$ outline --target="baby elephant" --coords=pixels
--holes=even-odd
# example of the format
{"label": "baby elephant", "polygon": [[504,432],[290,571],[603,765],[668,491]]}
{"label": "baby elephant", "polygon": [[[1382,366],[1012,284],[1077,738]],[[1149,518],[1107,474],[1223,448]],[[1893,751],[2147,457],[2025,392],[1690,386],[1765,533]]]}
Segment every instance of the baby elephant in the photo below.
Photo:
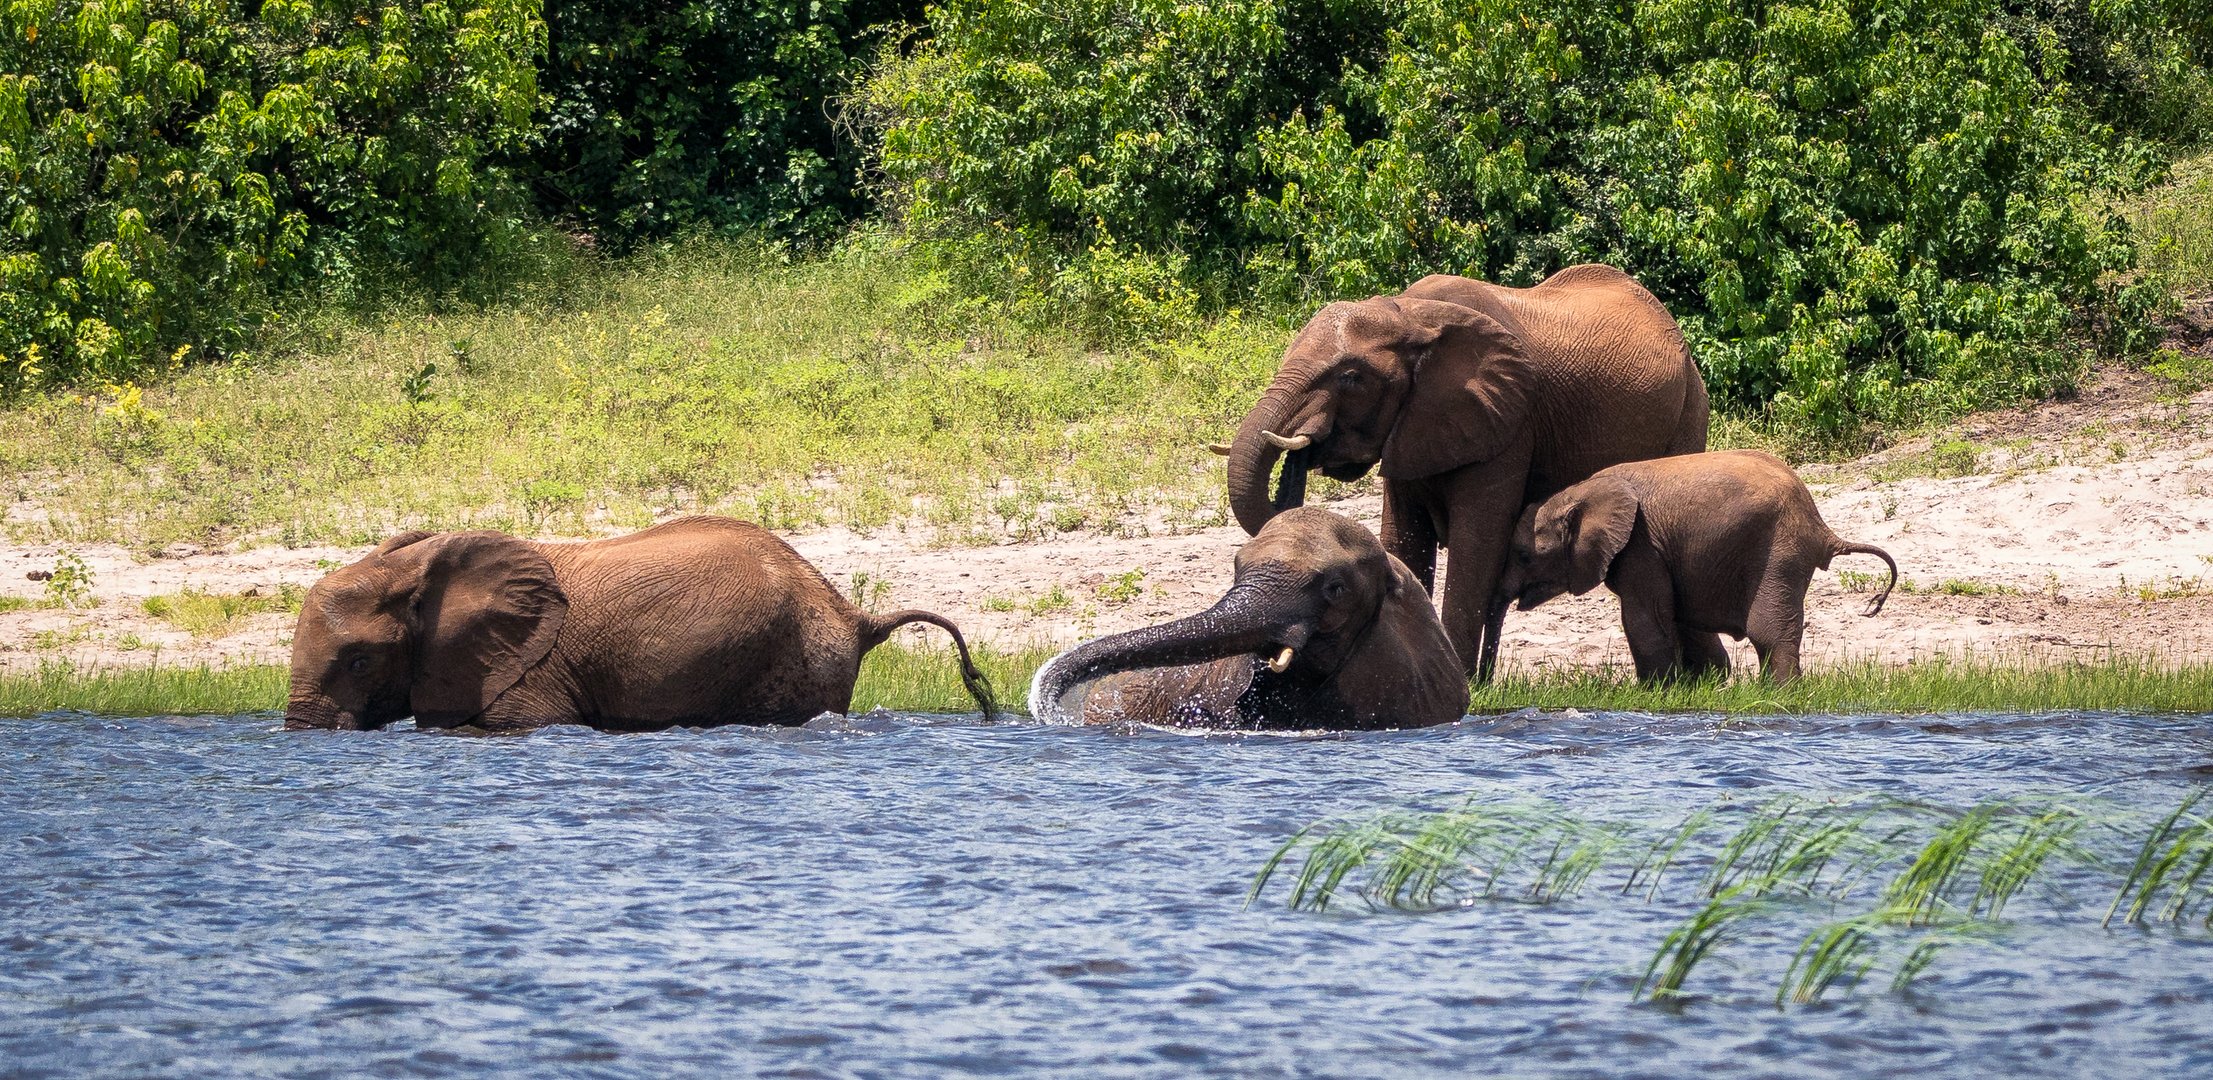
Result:
{"label": "baby elephant", "polygon": [[1877,556],[1890,566],[1890,581],[1864,614],[1879,613],[1898,577],[1895,561],[1879,547],[1843,541],[1824,524],[1805,485],[1783,461],[1762,452],[1733,451],[1667,457],[1612,466],[1526,510],[1519,523],[1498,596],[1527,610],[1565,592],[1581,595],[1603,582],[1620,598],[1623,623],[1639,677],[1645,682],[1728,671],[1728,658],[1712,633],[1751,639],[1767,675],[1780,684],[1799,675],[1804,603],[1814,569],[1826,569],[1835,555],[1858,552]]}
{"label": "baby elephant", "polygon": [[1030,691],[1030,709],[1039,720],[1058,723],[1143,723],[1195,727],[1312,729],[1416,727],[1457,720],[1467,708],[1468,684],[1424,587],[1364,526],[1325,510],[1300,507],[1277,515],[1236,555],[1233,587],[1209,610],[1173,622],[1096,639],[1056,656],[1037,672]]}
{"label": "baby elephant", "polygon": [[799,724],[821,713],[847,711],[863,655],[907,622],[929,622],[953,634],[965,684],[987,716],[994,711],[988,688],[953,623],[921,610],[872,617],[854,607],[794,550],[764,529],[728,518],[690,516],[620,538],[587,543],[538,544],[496,532],[402,533],[315,584],[304,601],[293,643],[286,727],[376,729],[412,714],[419,726],[514,731],[567,722],[621,732],[727,724]]}

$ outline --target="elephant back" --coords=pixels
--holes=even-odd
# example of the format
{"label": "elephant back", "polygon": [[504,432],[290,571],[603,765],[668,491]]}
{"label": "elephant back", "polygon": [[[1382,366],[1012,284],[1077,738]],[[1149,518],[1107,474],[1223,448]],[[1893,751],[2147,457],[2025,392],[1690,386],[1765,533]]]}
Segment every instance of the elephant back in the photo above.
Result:
{"label": "elephant back", "polygon": [[1614,267],[1590,264],[1568,267],[1531,289],[1495,289],[1492,300],[1500,309],[1492,315],[1520,335],[1540,388],[1534,403],[1535,459],[1527,501],[1538,501],[1605,468],[1631,461],[1703,451],[1710,406],[1703,381],[1676,321],[1649,291]]}

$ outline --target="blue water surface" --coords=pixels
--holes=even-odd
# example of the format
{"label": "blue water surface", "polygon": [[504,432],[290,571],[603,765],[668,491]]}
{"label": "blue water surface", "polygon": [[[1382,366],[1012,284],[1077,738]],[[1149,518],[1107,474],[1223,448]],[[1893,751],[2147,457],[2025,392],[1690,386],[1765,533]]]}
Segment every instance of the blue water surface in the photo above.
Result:
{"label": "blue water surface", "polygon": [[786,730],[730,729],[623,736],[560,728],[521,738],[280,731],[272,718],[0,721],[0,1076],[1168,1076],[2205,1075],[2213,1072],[2213,933],[2194,925],[2100,929],[2109,892],[2086,870],[2018,906],[2003,938],[1954,948],[1907,993],[1878,980],[1810,1007],[1774,1008],[1774,988],[1797,937],[1728,942],[1694,977],[1697,999],[1678,1011],[1631,1000],[1647,958],[1697,901],[1620,895],[1617,876],[1557,905],[1491,902],[1430,914],[1288,911],[1278,886],[1247,907],[1254,870],[1301,825],[1398,805],[1447,806],[1469,793],[1555,800],[1581,814],[1663,826],[1696,806],[1754,806],[1781,793],[1886,793],[1948,805],[2038,794],[2078,795],[2151,822],[2213,774],[2213,718],[2104,716],[1738,719],[1531,712],[1414,732],[1292,737],[1118,732],[881,715]]}

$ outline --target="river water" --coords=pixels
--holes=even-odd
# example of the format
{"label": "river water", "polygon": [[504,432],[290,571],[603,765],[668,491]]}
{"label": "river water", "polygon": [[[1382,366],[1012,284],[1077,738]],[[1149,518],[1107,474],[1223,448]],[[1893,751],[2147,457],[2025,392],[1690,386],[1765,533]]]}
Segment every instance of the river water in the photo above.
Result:
{"label": "river water", "polygon": [[611,736],[571,728],[500,740],[413,733],[282,732],[272,718],[0,721],[0,1076],[793,1076],[1042,1075],[1122,1076],[1693,1075],[2204,1075],[2213,1070],[2213,934],[2199,926],[2099,929],[2110,889],[2024,901],[2002,940],[1953,950],[1907,993],[1882,986],[1778,1011],[1772,989],[1797,940],[1739,942],[1696,973],[1697,1000],[1676,1011],[1630,999],[1652,949],[1697,903],[1624,897],[1606,881],[1554,905],[1488,902],[1432,914],[1289,911],[1277,889],[1245,907],[1254,872],[1283,839],[1311,821],[1401,805],[1444,806],[1471,792],[1552,799],[1581,813],[1662,822],[1697,806],[1751,804],[1781,793],[1888,793],[1947,804],[2065,792],[2155,819],[2213,773],[2213,718],[2082,715],[1777,720],[1526,713],[1413,732],[1302,737],[1192,736],[877,715],[804,727]]}

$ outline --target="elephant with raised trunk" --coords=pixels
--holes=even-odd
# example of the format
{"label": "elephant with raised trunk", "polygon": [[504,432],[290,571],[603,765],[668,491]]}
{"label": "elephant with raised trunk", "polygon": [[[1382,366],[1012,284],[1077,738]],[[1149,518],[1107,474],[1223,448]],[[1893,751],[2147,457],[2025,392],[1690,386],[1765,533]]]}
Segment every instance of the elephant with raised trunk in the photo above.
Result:
{"label": "elephant with raised trunk", "polygon": [[402,533],[315,584],[303,604],[293,642],[286,727],[376,729],[412,715],[420,727],[517,731],[564,722],[623,732],[738,723],[789,725],[848,710],[862,657],[902,625],[922,621],[949,631],[958,651],[963,681],[988,718],[995,711],[988,687],[954,624],[926,611],[903,611],[877,617],[856,609],[804,558],[767,530],[728,518],[691,516],[614,539],[585,543],[534,543],[496,532]]}
{"label": "elephant with raised trunk", "polygon": [[[1400,295],[1329,304],[1294,337],[1272,382],[1226,448],[1228,495],[1239,524],[1255,535],[1281,510],[1303,503],[1305,474],[1311,468],[1349,482],[1379,464],[1385,498],[1381,542],[1427,587],[1433,587],[1438,547],[1448,553],[1442,620],[1465,671],[1487,681],[1494,666],[1504,606],[1490,603],[1521,510],[1602,469],[1623,462],[1704,451],[1709,409],[1706,389],[1675,321],[1651,294],[1618,269],[1579,264],[1523,290],[1443,274],[1424,278]],[[1279,457],[1283,478],[1272,501],[1267,487]]]}
{"label": "elephant with raised trunk", "polygon": [[1035,674],[1029,706],[1037,719],[1059,723],[1141,723],[1190,727],[1304,729],[1368,729],[1424,726],[1455,720],[1465,713],[1469,689],[1426,592],[1403,563],[1387,554],[1369,529],[1321,509],[1303,508],[1277,516],[1237,553],[1232,588],[1208,610],[1173,622],[1092,640],[1053,658]]}

